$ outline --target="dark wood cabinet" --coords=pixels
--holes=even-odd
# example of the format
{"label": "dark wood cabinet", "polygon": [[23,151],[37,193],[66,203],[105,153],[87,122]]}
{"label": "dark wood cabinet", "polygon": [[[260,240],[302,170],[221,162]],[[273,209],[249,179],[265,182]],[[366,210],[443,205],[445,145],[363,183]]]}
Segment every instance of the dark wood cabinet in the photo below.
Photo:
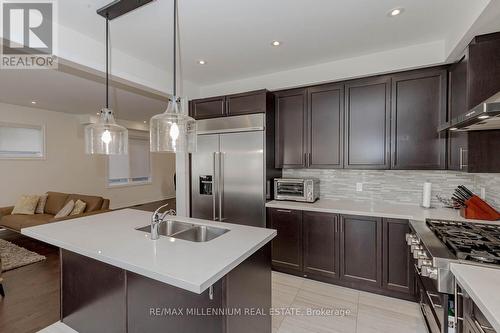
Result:
{"label": "dark wood cabinet", "polygon": [[500,33],[495,33],[475,37],[466,49],[464,53],[456,63],[449,67],[449,89],[450,93],[449,100],[450,104],[449,117],[450,120],[463,115],[479,104],[493,95],[500,91]]}
{"label": "dark wood cabinet", "polygon": [[272,263],[273,267],[283,268],[300,273],[302,272],[302,238],[302,211],[278,209],[268,209],[269,228],[277,230],[277,237],[274,238],[272,242]]}
{"label": "dark wood cabinet", "polygon": [[448,169],[452,170],[469,172],[474,173],[496,173],[500,172],[500,154],[498,154],[498,144],[500,141],[500,130],[485,130],[481,131],[474,131],[466,132],[450,131],[448,139]]}
{"label": "dark wood cabinet", "polygon": [[313,212],[303,212],[303,242],[304,246],[303,263],[303,270],[306,275],[317,276],[333,279],[338,278],[339,247],[338,244],[338,216],[332,214]]}
{"label": "dark wood cabinet", "polygon": [[308,89],[308,118],[310,126],[308,126],[308,155],[307,166],[311,168],[328,168],[332,169],[343,168],[344,99],[344,85],[339,84],[314,87]]}
{"label": "dark wood cabinet", "polygon": [[448,121],[464,114],[468,111],[467,97],[468,93],[467,80],[468,56],[468,52],[465,52],[460,58],[460,60],[454,64],[449,68],[449,80],[448,84],[449,92],[449,114]]}
{"label": "dark wood cabinet", "polygon": [[388,290],[405,293],[412,295],[414,294],[415,278],[411,253],[406,241],[406,234],[410,232],[409,224],[408,220],[390,219],[383,219],[383,240],[382,238],[383,249],[382,253],[383,257],[382,261],[383,271],[383,287]]}
{"label": "dark wood cabinet", "polygon": [[193,118],[198,120],[203,119],[213,118],[220,117],[224,116],[226,112],[226,101],[224,96],[216,97],[190,101],[190,114]]}
{"label": "dark wood cabinet", "polygon": [[367,169],[390,169],[390,119],[391,77],[377,77],[346,83],[345,94],[345,157],[344,168]]}
{"label": "dark wood cabinet", "polygon": [[189,104],[190,110],[190,116],[198,120],[213,118],[261,113],[269,112],[274,106],[272,94],[266,90],[257,90],[259,91],[254,91],[237,94],[192,100]]}
{"label": "dark wood cabinet", "polygon": [[443,68],[430,70],[410,72],[393,76],[392,81],[392,140],[391,169],[415,169],[419,170],[430,169],[446,169],[446,133],[436,131],[439,125],[446,122],[447,112],[447,71]]}
{"label": "dark wood cabinet", "polygon": [[272,106],[272,95],[266,90],[259,90],[245,93],[230,95],[226,97],[227,109],[227,115],[230,116],[250,114],[261,113],[265,113],[268,107]]}
{"label": "dark wood cabinet", "polygon": [[276,137],[275,142],[275,162],[277,168],[304,168],[307,166],[306,145],[307,107],[307,93],[306,89],[297,89],[295,90],[282,91],[275,94],[275,110],[276,114],[275,127],[275,133]]}
{"label": "dark wood cabinet", "polygon": [[458,171],[468,171],[468,132],[462,132],[450,131],[448,135],[448,169]]}
{"label": "dark wood cabinet", "polygon": [[375,287],[382,287],[382,226],[381,219],[377,218],[357,216],[348,216],[342,215],[340,221],[340,269],[341,279],[345,281],[361,283]]}
{"label": "dark wood cabinet", "polygon": [[277,230],[278,235],[272,242],[272,255],[273,269],[283,272],[356,289],[364,290],[407,300],[415,300],[415,277],[409,249],[406,242],[406,233],[410,231],[408,220],[386,219],[371,217],[331,214],[327,213],[270,208],[267,210],[269,227]]}

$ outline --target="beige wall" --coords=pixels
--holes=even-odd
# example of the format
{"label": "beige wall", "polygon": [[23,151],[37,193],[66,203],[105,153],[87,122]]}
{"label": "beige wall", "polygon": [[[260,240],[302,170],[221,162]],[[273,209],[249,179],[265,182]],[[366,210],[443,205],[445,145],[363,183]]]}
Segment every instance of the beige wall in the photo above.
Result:
{"label": "beige wall", "polygon": [[0,207],[14,204],[20,195],[26,193],[39,194],[52,191],[99,195],[111,199],[111,208],[117,208],[174,197],[175,193],[173,181],[173,175],[175,171],[175,154],[153,154],[152,161],[152,184],[148,185],[113,188],[107,188],[106,156],[89,156],[84,153],[83,128],[75,115],[5,104],[0,103],[0,122],[9,122],[25,124],[45,125],[46,155],[45,160],[0,160]]}

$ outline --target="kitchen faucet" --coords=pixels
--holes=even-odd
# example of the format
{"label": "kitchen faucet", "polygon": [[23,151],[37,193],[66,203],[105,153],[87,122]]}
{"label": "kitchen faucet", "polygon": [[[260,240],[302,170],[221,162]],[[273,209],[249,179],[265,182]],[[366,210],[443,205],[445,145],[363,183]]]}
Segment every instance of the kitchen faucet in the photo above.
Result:
{"label": "kitchen faucet", "polygon": [[169,206],[169,204],[165,204],[157,209],[153,214],[151,220],[151,237],[150,235],[151,240],[158,240],[159,236],[158,229],[160,225],[164,220],[166,216],[172,216],[176,215],[176,211],[173,209],[171,209],[163,213],[160,213],[160,211],[168,206]]}

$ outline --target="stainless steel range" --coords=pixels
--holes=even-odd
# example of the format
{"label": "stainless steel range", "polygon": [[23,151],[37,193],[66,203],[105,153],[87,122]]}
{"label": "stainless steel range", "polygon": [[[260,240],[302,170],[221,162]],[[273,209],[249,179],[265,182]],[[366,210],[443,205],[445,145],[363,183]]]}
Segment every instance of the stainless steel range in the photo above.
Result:
{"label": "stainless steel range", "polygon": [[455,262],[500,268],[500,225],[486,224],[428,219],[425,223],[417,221],[410,221],[411,232],[406,238],[414,259],[414,267],[417,277],[417,294],[423,314],[432,333],[453,331],[454,322],[449,322],[449,315],[454,312],[455,286],[454,277],[450,270],[450,263]]}

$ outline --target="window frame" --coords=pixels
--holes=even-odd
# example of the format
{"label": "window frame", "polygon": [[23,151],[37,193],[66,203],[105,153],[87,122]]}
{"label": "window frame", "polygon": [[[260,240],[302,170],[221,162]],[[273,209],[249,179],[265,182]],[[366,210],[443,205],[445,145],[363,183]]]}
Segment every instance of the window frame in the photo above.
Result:
{"label": "window frame", "polygon": [[[139,186],[152,185],[153,181],[153,156],[149,150],[149,161],[150,159],[149,168],[149,180],[142,180],[134,181],[129,177],[126,182],[122,182],[112,183],[110,182],[109,167],[111,155],[106,158],[106,178],[105,180],[107,189],[111,189],[118,188]],[[148,141],[149,143],[149,136],[147,137],[140,135],[134,135],[130,136],[130,130],[129,133],[129,147],[131,138],[132,139]],[[129,162],[130,164],[130,155],[128,155]]]}
{"label": "window frame", "polygon": [[41,151],[39,156],[31,155],[18,155],[20,154],[4,155],[0,154],[0,160],[38,160],[38,161],[47,159],[46,136],[46,124],[32,124],[24,123],[6,122],[0,121],[0,127],[5,127],[25,129],[33,129],[40,130],[42,138],[41,139]]}

